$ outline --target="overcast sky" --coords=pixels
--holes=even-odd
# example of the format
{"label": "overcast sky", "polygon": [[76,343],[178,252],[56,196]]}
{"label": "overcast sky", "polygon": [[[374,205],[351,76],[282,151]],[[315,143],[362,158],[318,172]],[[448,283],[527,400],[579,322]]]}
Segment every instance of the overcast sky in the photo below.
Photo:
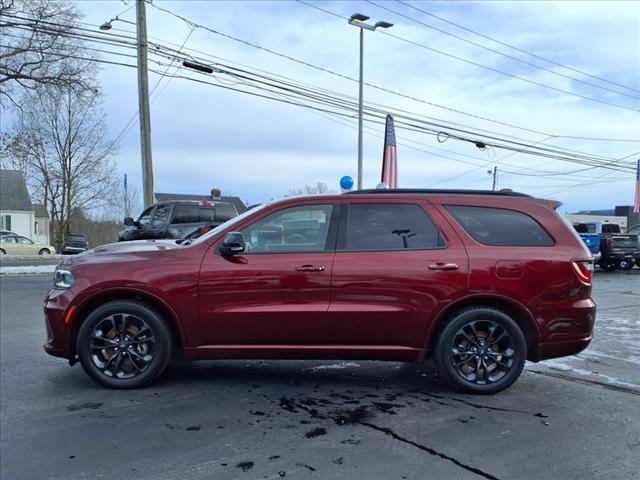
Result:
{"label": "overcast sky", "polygon": [[[592,78],[511,49],[395,2],[381,3],[384,7],[459,36],[560,73],[626,94],[614,93],[517,62],[449,36],[365,1],[312,3],[345,18],[356,12],[396,24],[388,32],[503,72],[563,90],[626,107],[620,108],[549,89],[439,54],[378,32],[365,32],[365,79],[370,83],[439,105],[439,107],[364,87],[365,102],[374,102],[421,115],[535,143],[570,149],[614,159],[630,156],[629,163],[640,157],[640,2],[412,2],[416,7],[516,47],[601,78]],[[253,203],[284,196],[290,188],[321,181],[336,189],[341,175],[357,175],[357,118],[340,119],[297,107],[186,80],[165,78],[156,89],[151,108],[155,185],[158,192],[206,194],[215,186]],[[498,188],[508,188],[564,201],[563,212],[633,203],[634,174],[597,169],[575,172],[584,166],[527,155],[492,149],[481,151],[471,144],[450,139],[440,144],[434,136],[398,129],[399,187],[491,188],[491,177],[486,170],[498,165]],[[213,29],[351,77],[358,77],[358,30],[342,19],[298,2],[261,2],[164,1],[154,0],[155,4]],[[186,41],[185,53],[202,53],[260,69],[357,98],[358,84],[308,67],[196,27]],[[137,110],[137,71],[120,66],[104,66],[100,74],[110,135],[117,136]],[[182,45],[191,31],[189,24],[147,5],[149,40]],[[122,20],[135,21],[134,1],[78,1],[87,23],[98,25],[119,14]],[[373,188],[379,181],[383,143],[382,126],[370,125],[364,139],[364,185]],[[120,173],[127,173],[132,184],[140,185],[139,129],[136,122],[121,143],[116,159]],[[556,138],[475,118],[444,107],[552,135],[628,139],[636,142],[591,141]],[[114,33],[134,32],[134,25],[114,21]],[[207,79],[220,86],[233,86],[233,82],[221,74]],[[527,176],[501,173],[500,168],[534,174]],[[152,87],[161,77],[150,73]]]}

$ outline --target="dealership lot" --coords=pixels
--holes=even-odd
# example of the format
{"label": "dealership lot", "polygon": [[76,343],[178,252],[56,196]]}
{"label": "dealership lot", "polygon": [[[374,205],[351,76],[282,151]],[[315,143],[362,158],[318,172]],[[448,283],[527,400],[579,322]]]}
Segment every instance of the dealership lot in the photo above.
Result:
{"label": "dealership lot", "polygon": [[599,306],[595,338],[589,349],[577,356],[529,365],[517,384],[499,395],[484,397],[454,394],[440,383],[429,367],[382,362],[216,361],[197,363],[175,362],[158,382],[143,390],[111,392],[93,383],[80,368],[47,356],[41,348],[46,334],[42,317],[42,297],[52,282],[48,276],[0,277],[1,448],[0,477],[10,479],[59,478],[64,479],[121,477],[164,479],[360,478],[383,479],[635,478],[640,465],[640,342],[640,271],[595,274],[594,296]]}

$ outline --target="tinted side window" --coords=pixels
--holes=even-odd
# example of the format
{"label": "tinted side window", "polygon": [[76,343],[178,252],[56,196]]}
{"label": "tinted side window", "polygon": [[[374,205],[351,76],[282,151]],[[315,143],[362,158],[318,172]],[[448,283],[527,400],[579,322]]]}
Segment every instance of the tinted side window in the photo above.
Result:
{"label": "tinted side window", "polygon": [[171,204],[166,204],[162,205],[158,205],[153,215],[151,226],[162,226],[167,224],[168,220],[171,210]]}
{"label": "tinted side window", "polygon": [[606,224],[602,225],[602,232],[605,233],[620,233],[620,229],[619,225],[615,224]]}
{"label": "tinted side window", "polygon": [[468,206],[446,206],[447,210],[452,214],[469,235],[481,244],[496,246],[554,246],[554,241],[534,219],[524,213],[506,209]]}
{"label": "tinted side window", "polygon": [[280,253],[303,252],[320,252],[325,250],[326,243],[333,209],[333,205],[309,205],[287,208],[276,212],[242,230],[246,244],[246,252],[251,253]]}
{"label": "tinted side window", "polygon": [[204,207],[197,204],[177,204],[175,207],[175,211],[172,224],[184,224],[189,223],[212,222],[214,221],[214,207]]}
{"label": "tinted side window", "polygon": [[415,204],[349,204],[346,219],[341,229],[341,237],[338,249],[354,251],[388,251],[410,249],[430,249],[441,248],[445,246],[444,242],[437,228],[421,207]]}

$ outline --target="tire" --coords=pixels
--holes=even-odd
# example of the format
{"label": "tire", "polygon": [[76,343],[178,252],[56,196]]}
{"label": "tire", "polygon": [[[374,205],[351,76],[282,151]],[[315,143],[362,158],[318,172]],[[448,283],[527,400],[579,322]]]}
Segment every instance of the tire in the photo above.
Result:
{"label": "tire", "polygon": [[50,253],[51,253],[49,249],[44,248],[40,250],[38,254],[42,256],[45,255],[50,255]]}
{"label": "tire", "polygon": [[491,394],[499,392],[511,386],[520,375],[524,366],[527,355],[525,338],[520,328],[512,318],[497,309],[486,307],[476,307],[463,310],[453,315],[444,326],[437,338],[434,350],[434,358],[441,377],[456,390],[477,394]]}
{"label": "tire", "polygon": [[629,270],[633,268],[633,264],[634,264],[633,260],[625,259],[624,259],[617,262],[617,268],[623,270]]}
{"label": "tire", "polygon": [[76,344],[79,360],[86,373],[95,381],[109,388],[122,389],[132,389],[151,383],[163,372],[171,359],[172,351],[171,333],[165,321],[157,311],[141,302],[129,300],[108,302],[91,312],[79,329]]}
{"label": "tire", "polygon": [[0,248],[0,255],[6,255],[6,251],[5,250]]}

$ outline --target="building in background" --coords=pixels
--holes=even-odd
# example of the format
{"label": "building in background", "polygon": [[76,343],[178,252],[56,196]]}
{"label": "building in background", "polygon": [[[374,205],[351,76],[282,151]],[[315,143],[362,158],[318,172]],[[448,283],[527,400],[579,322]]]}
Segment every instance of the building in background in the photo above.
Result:
{"label": "building in background", "polygon": [[10,231],[26,237],[36,242],[49,245],[50,232],[48,213],[43,205],[36,205],[32,204],[22,172],[14,170],[0,170],[0,229]]}
{"label": "building in background", "polygon": [[633,213],[634,206],[614,206],[616,208],[595,210],[582,210],[572,214],[566,214],[565,217],[571,222],[597,222],[618,224],[623,232],[629,228],[640,224],[640,213]]}

